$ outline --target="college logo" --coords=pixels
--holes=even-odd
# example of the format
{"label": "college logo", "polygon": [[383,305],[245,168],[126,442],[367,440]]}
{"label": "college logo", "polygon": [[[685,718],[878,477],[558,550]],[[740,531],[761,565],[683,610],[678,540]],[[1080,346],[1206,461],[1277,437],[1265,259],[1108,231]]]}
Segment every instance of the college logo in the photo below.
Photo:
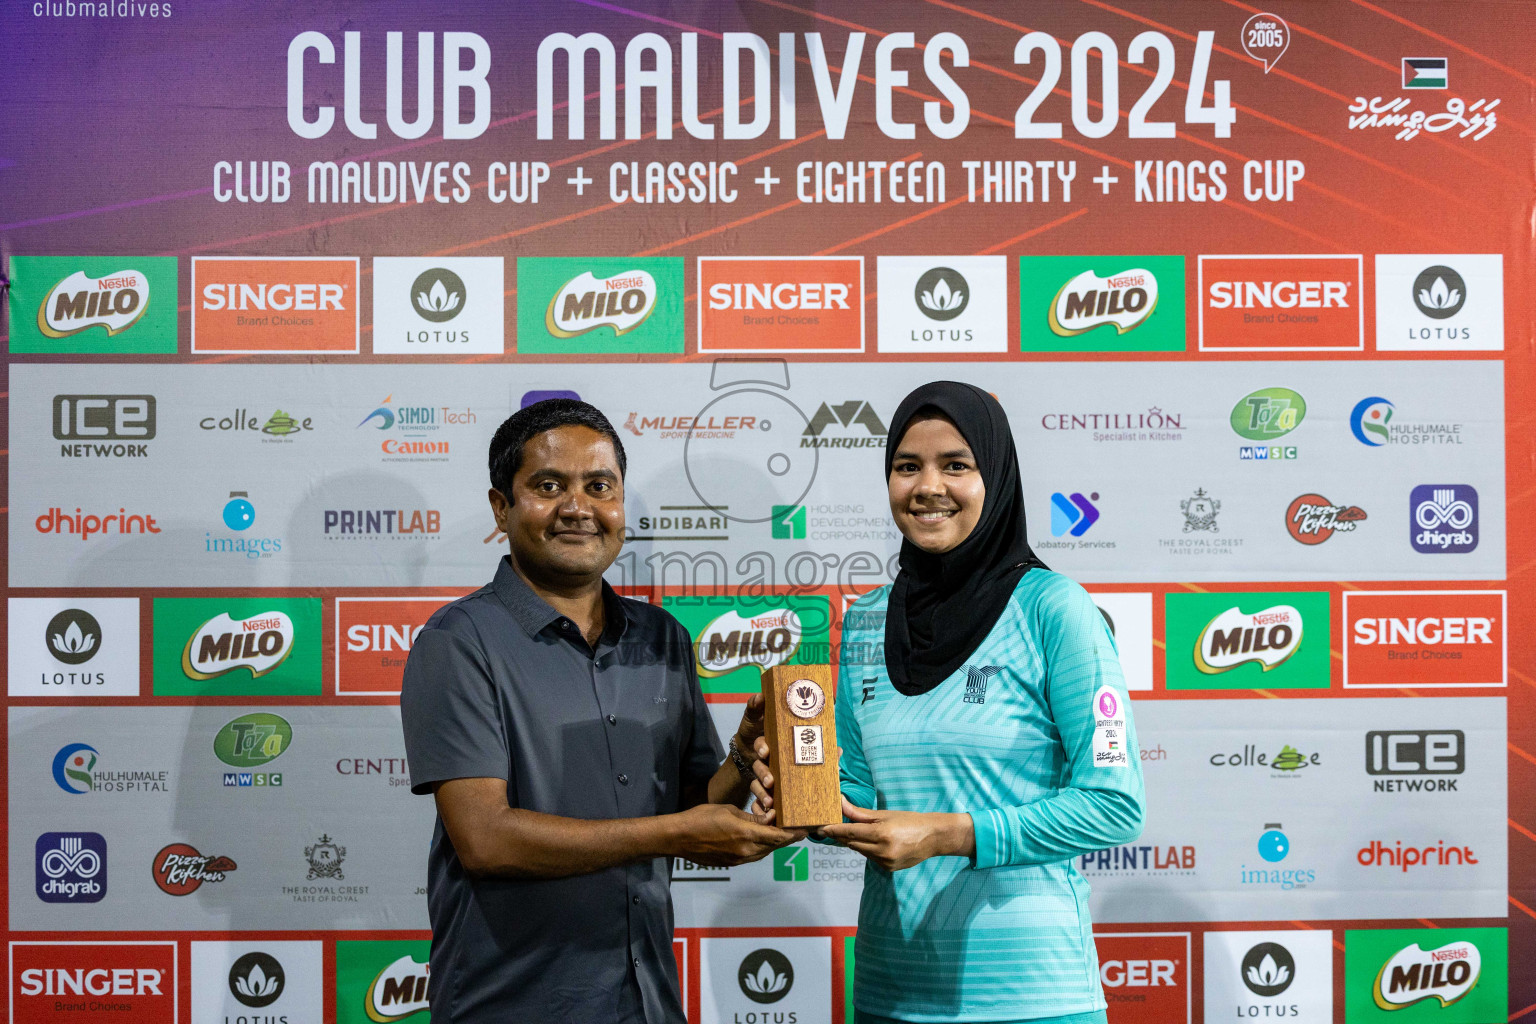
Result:
{"label": "college logo", "polygon": [[699,353],[759,353],[864,352],[863,257],[698,257],[699,332]]}
{"label": "college logo", "polygon": [[252,952],[239,957],[232,965],[228,974],[228,991],[243,1005],[253,1008],[260,1008],[270,1005],[282,996],[286,979],[282,965],[275,957],[263,952]]}
{"label": "college logo", "polygon": [[1328,688],[1330,684],[1330,626],[1328,594],[1288,591],[1260,593],[1170,593],[1165,596],[1166,684],[1169,689]]}
{"label": "college logo", "polygon": [[1476,489],[1467,484],[1425,484],[1414,487],[1410,495],[1410,538],[1414,550],[1421,553],[1469,553],[1478,546],[1478,497]]}
{"label": "college logo", "polygon": [[1385,351],[1494,351],[1503,350],[1503,257],[1499,254],[1382,254],[1376,256],[1376,348]]}
{"label": "college logo", "polygon": [[1190,987],[1190,936],[1186,933],[1096,933],[1093,937],[1098,955],[1099,979],[1116,1024],[1187,1024],[1191,1017],[1192,993]]}
{"label": "college logo", "polygon": [[83,609],[69,608],[58,613],[50,619],[44,634],[47,648],[55,660],[68,665],[78,665],[90,661],[100,649],[102,629],[95,617]]}
{"label": "college logo", "polygon": [[879,256],[876,264],[882,300],[878,305],[878,349],[887,353],[1001,353],[1009,350],[1007,304],[1008,295],[1007,262],[1004,256],[957,256],[951,257]]}
{"label": "college logo", "polygon": [[1308,492],[1292,500],[1286,511],[1285,525],[1293,540],[1306,545],[1315,545],[1323,543],[1336,533],[1352,532],[1368,517],[1365,511],[1357,506],[1335,505],[1320,495]]}
{"label": "college logo", "polygon": [[93,832],[49,832],[39,836],[35,844],[36,894],[40,900],[50,903],[93,903],[101,901],[107,893],[107,845],[103,836]]}
{"label": "college logo", "polygon": [[1443,57],[1406,57],[1401,59],[1402,89],[1448,89],[1448,59]]}
{"label": "college logo", "polygon": [[60,457],[79,458],[142,458],[148,456],[147,442],[156,436],[156,401],[154,395],[97,395],[70,394],[53,396],[52,437],[65,443],[59,446]]}
{"label": "college logo", "polygon": [[1504,591],[1346,591],[1344,595],[1345,648],[1343,654],[1345,687],[1369,688],[1505,686],[1507,680],[1506,595]]}
{"label": "college logo", "polygon": [[202,855],[194,846],[179,842],[167,845],[156,854],[152,863],[152,875],[157,886],[164,892],[173,896],[186,896],[200,888],[203,883],[221,883],[238,867],[230,857]]}
{"label": "college logo", "polygon": [[264,765],[282,755],[291,745],[293,734],[290,724],[280,716],[264,712],[256,712],[239,717],[225,724],[215,735],[213,749],[219,760],[236,768],[246,768]]}
{"label": "college logo", "polygon": [[11,295],[10,351],[17,353],[175,353],[177,348],[177,260],[173,257],[63,257],[13,256],[10,261]]}
{"label": "college logo", "polygon": [[[128,1021],[134,1024],[173,1024],[177,1019],[177,942],[125,942],[15,941],[10,944],[11,1020],[16,1024],[48,1024],[88,1012],[94,1021]],[[60,1010],[60,1004],[83,1005],[94,1002],[95,1010]]]}
{"label": "college logo", "polygon": [[445,596],[424,598],[402,597],[358,598],[338,597],[335,604],[335,646],[337,694],[343,696],[393,695],[400,693],[406,656],[431,615],[454,598]]}
{"label": "college logo", "polygon": [[1507,931],[1501,928],[1446,928],[1434,929],[1383,929],[1353,930],[1346,932],[1345,963],[1346,1023],[1355,1024],[1397,1020],[1397,1012],[1423,1003],[1422,1018],[1455,1024],[1507,1019],[1508,959]]}
{"label": "college logo", "polygon": [[243,408],[237,408],[228,414],[220,416],[206,416],[199,421],[199,429],[208,431],[247,433],[264,435],[259,439],[264,443],[291,443],[292,436],[313,431],[312,417],[305,417],[301,420],[280,409],[276,409],[269,415],[264,417]]}
{"label": "college logo", "polygon": [[245,667],[253,678],[259,678],[277,668],[292,654],[295,630],[292,620],[284,612],[272,610],[236,621],[224,612],[200,625],[187,641],[182,654],[182,671],[191,679],[208,680]]}
{"label": "college logo", "polygon": [[1021,347],[1025,351],[1182,351],[1186,347],[1184,305],[1184,258],[1180,256],[1019,257]]}
{"label": "college logo", "polygon": [[321,601],[317,598],[159,599],[154,604],[154,692],[158,695],[320,695],[320,641]]}
{"label": "college logo", "polygon": [[1210,756],[1208,760],[1211,765],[1221,767],[1256,767],[1267,768],[1274,772],[1290,775],[1320,764],[1319,753],[1304,754],[1289,745],[1283,745],[1279,753],[1272,755],[1260,751],[1256,744],[1243,744],[1241,751],[1219,752]]}
{"label": "college logo", "polygon": [[328,354],[357,352],[360,322],[358,285],[359,258],[303,257],[246,258],[232,257],[193,257],[192,264],[193,321],[192,352]]}
{"label": "college logo", "polygon": [[772,666],[826,663],[831,622],[826,599],[812,596],[769,596],[733,599],[663,597],[662,606],[680,620],[692,635],[697,668],[705,694],[750,694],[760,690],[760,670]]}
{"label": "college logo", "polygon": [[564,258],[520,258],[517,263],[518,283],[518,352],[549,354],[608,353],[683,353],[684,260],[678,258],[594,259]]}
{"label": "college logo", "polygon": [[1199,346],[1202,351],[1332,351],[1363,349],[1362,260],[1360,255],[1334,256],[1200,256],[1197,264],[1201,298],[1199,312]]}
{"label": "college logo", "polygon": [[776,1003],[788,995],[794,985],[794,969],[789,959],[777,950],[768,947],[750,952],[741,962],[737,975],[741,992],[754,1003],[763,1004]]}

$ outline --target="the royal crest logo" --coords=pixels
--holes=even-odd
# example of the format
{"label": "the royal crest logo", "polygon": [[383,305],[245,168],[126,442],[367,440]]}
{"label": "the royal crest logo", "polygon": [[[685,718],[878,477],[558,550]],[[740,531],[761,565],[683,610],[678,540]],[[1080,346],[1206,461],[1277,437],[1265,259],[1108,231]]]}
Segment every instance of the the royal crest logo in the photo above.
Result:
{"label": "the royal crest logo", "polygon": [[323,878],[345,880],[342,865],[346,855],[346,848],[335,843],[327,834],[323,834],[316,843],[305,847],[304,854],[309,863],[308,880]]}
{"label": "the royal crest logo", "polygon": [[377,1024],[388,1024],[428,1010],[429,965],[418,962],[408,954],[393,961],[376,976],[368,988],[365,997],[365,1010],[369,1019]]}
{"label": "the royal crest logo", "polygon": [[696,646],[698,673],[706,677],[719,676],[746,666],[765,668],[787,663],[798,650],[803,633],[800,616],[790,607],[767,609],[760,614],[744,616],[733,610],[714,619],[700,634]]}
{"label": "the royal crest logo", "polygon": [[38,309],[37,325],[42,334],[51,338],[64,338],[96,326],[103,327],[109,337],[125,330],[137,322],[147,311],[150,299],[149,280],[147,275],[131,268],[94,278],[81,271],[76,271],[57,283],[49,290]]}
{"label": "the royal crest logo", "polygon": [[1286,527],[1293,539],[1309,546],[1323,543],[1336,533],[1352,532],[1368,517],[1366,512],[1357,506],[1333,504],[1319,494],[1307,493],[1293,499],[1286,511]]}
{"label": "the royal crest logo", "polygon": [[237,866],[230,857],[202,855],[194,846],[183,843],[173,843],[164,847],[156,854],[152,863],[152,874],[156,884],[162,891],[174,896],[186,896],[200,888],[203,883],[222,883]]}
{"label": "the royal crest logo", "polygon": [[1425,951],[1416,943],[1400,950],[1387,960],[1377,974],[1372,989],[1372,996],[1376,1006],[1384,1010],[1399,1010],[1428,999],[1436,999],[1441,1007],[1451,1005],[1469,994],[1477,983],[1481,971],[1482,959],[1478,946],[1463,940]]}
{"label": "the royal crest logo", "polygon": [[635,269],[599,279],[588,271],[569,281],[557,290],[546,311],[545,326],[554,337],[571,338],[603,326],[611,327],[617,335],[623,335],[644,323],[656,309],[658,290],[655,278],[645,270]]}
{"label": "the royal crest logo", "polygon": [[1303,621],[1299,609],[1289,605],[1276,605],[1255,613],[1244,613],[1237,607],[1228,608],[1209,622],[1199,635],[1194,654],[1195,666],[1205,674],[1219,674],[1250,662],[1258,662],[1266,672],[1280,665],[1297,652],[1303,636]]}
{"label": "the royal crest logo", "polygon": [[188,678],[206,680],[243,668],[249,669],[253,678],[258,678],[280,666],[293,651],[295,630],[292,618],[280,611],[268,611],[236,621],[224,612],[199,626],[189,639],[183,651],[182,668]]}
{"label": "the royal crest logo", "polygon": [[1197,489],[1194,495],[1181,501],[1180,507],[1185,519],[1183,533],[1206,531],[1219,534],[1220,528],[1216,521],[1222,502],[1211,497],[1202,489]]}
{"label": "the royal crest logo", "polygon": [[1089,269],[1070,279],[1053,298],[1048,315],[1050,330],[1058,336],[1071,337],[1105,325],[1113,326],[1117,334],[1124,334],[1145,322],[1157,308],[1158,284],[1156,276],[1149,270],[1134,268],[1102,278]]}

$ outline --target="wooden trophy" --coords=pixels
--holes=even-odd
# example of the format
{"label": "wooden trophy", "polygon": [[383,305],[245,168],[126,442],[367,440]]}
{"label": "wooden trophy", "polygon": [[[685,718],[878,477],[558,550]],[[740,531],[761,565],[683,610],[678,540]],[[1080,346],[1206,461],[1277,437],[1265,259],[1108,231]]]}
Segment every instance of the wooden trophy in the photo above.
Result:
{"label": "wooden trophy", "polygon": [[770,750],[769,767],[774,777],[774,806],[777,810],[776,824],[785,828],[818,826],[842,822],[836,728],[834,718],[834,676],[830,665],[780,665],[762,671],[762,690],[765,706],[765,734]]}

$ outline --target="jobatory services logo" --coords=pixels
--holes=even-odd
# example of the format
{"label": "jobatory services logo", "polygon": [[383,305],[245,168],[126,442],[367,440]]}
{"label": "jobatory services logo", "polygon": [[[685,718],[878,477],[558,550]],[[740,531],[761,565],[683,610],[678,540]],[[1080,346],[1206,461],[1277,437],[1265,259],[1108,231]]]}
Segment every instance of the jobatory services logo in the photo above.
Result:
{"label": "jobatory services logo", "polygon": [[338,696],[364,696],[397,695],[401,689],[405,660],[416,639],[433,613],[454,599],[450,596],[420,597],[402,595],[395,597],[337,597],[335,605],[335,629],[336,687]]}
{"label": "jobatory services logo", "polygon": [[1357,506],[1335,504],[1319,494],[1309,492],[1292,499],[1285,512],[1285,526],[1294,541],[1311,547],[1324,543],[1337,533],[1353,533],[1368,517],[1366,511]]}
{"label": "jobatory services logo", "polygon": [[10,260],[10,352],[17,353],[63,354],[174,354],[177,350],[177,260],[173,257],[87,257],[13,256]]}
{"label": "jobatory services logo", "polygon": [[154,604],[154,694],[159,695],[285,695],[318,696],[321,691],[320,649],[321,601],[317,598],[156,598]]}
{"label": "jobatory services logo", "polygon": [[1330,685],[1330,626],[1329,595],[1324,592],[1287,591],[1254,593],[1170,593],[1165,595],[1166,685],[1169,689],[1327,689]]}
{"label": "jobatory services logo", "polygon": [[[1307,404],[1304,397],[1292,389],[1281,387],[1267,387],[1244,396],[1234,406],[1229,416],[1229,422],[1234,433],[1245,439],[1262,442],[1273,442],[1284,437],[1301,425],[1307,413]],[[1294,460],[1299,456],[1296,446],[1265,443],[1259,445],[1239,446],[1239,461],[1261,461]]]}
{"label": "jobatory services logo", "polygon": [[429,986],[429,942],[425,940],[391,941],[370,940],[358,941],[341,940],[336,943],[336,1018],[339,1024],[390,1024],[428,1011],[427,993]]}
{"label": "jobatory services logo", "polygon": [[505,262],[503,257],[374,257],[373,266],[372,351],[377,354],[413,355],[503,354],[505,347]]}
{"label": "jobatory services logo", "polygon": [[1205,939],[1204,962],[1205,995],[1208,1019],[1266,1020],[1333,1021],[1333,933],[1325,928],[1283,931],[1208,931]]}
{"label": "jobatory services logo", "polygon": [[1350,418],[1351,431],[1356,440],[1368,447],[1377,448],[1393,445],[1417,446],[1455,444],[1463,444],[1463,424],[1459,422],[1438,422],[1413,420],[1402,417],[1393,402],[1381,396],[1370,396],[1362,399],[1353,407]]}
{"label": "jobatory services logo", "polygon": [[699,353],[858,353],[864,351],[863,257],[698,257],[699,332]]}
{"label": "jobatory services logo", "polygon": [[[85,1012],[95,1021],[129,1024],[174,1024],[178,1019],[176,1003],[178,996],[177,945],[175,941],[133,942],[15,941],[10,944],[11,1020],[17,1024],[50,1024]],[[59,1010],[60,1005],[84,1006],[94,1002],[96,1010]]]}
{"label": "jobatory services logo", "polygon": [[1099,494],[1095,491],[1088,497],[1076,491],[1067,494],[1055,491],[1051,496],[1051,532],[1053,537],[1071,536],[1080,538],[1100,519],[1101,514],[1095,502],[1099,501]]}
{"label": "jobatory services logo", "polygon": [[685,263],[682,258],[518,258],[517,263],[517,351],[538,354],[633,353],[683,354],[684,346]]}
{"label": "jobatory services logo", "polygon": [[61,458],[91,459],[108,458],[145,458],[149,456],[148,441],[155,439],[157,423],[155,395],[65,394],[54,396],[51,417],[53,437],[60,442],[59,453]]}
{"label": "jobatory services logo", "polygon": [[167,845],[156,853],[151,865],[151,873],[156,886],[171,896],[184,897],[196,891],[205,883],[222,883],[238,866],[229,856],[201,854],[194,846],[179,841]]}
{"label": "jobatory services logo", "polygon": [[1423,484],[1414,487],[1409,498],[1410,521],[1409,525],[1411,545],[1416,552],[1428,554],[1463,554],[1475,550],[1479,542],[1478,497],[1476,489],[1466,484]]}
{"label": "jobatory services logo", "polygon": [[1005,256],[879,256],[876,263],[881,300],[878,305],[878,351],[909,354],[934,353],[1002,353],[1008,350],[1007,304],[1008,298],[1007,261]]}
{"label": "jobatory services logo", "polygon": [[1380,1024],[1400,1020],[1429,1020],[1458,1024],[1507,1019],[1508,977],[1508,932],[1502,928],[1445,927],[1441,928],[1347,930],[1345,937],[1345,1024]]}
{"label": "jobatory services logo", "polygon": [[1365,734],[1365,771],[1371,777],[1373,792],[1407,793],[1458,792],[1458,777],[1465,772],[1467,748],[1465,731],[1444,728],[1429,730],[1372,730]]}
{"label": "jobatory services logo", "polygon": [[1433,89],[1442,90],[1448,88],[1448,59],[1444,57],[1405,57],[1401,59],[1403,89]]}
{"label": "jobatory services logo", "polygon": [[359,259],[324,257],[193,257],[192,262],[193,323],[192,328],[192,351],[250,354],[357,354],[360,330]]}
{"label": "jobatory services logo", "polygon": [[93,832],[48,832],[38,836],[35,845],[36,896],[46,903],[99,903],[107,894],[108,875],[107,844],[104,836]]}
{"label": "jobatory services logo", "polygon": [[1192,1018],[1192,1000],[1190,946],[1190,933],[1120,932],[1099,932],[1093,936],[1098,956],[1100,982],[1117,1024],[1189,1024]]}
{"label": "jobatory services logo", "polygon": [[138,695],[138,598],[56,598],[9,598],[8,603],[9,642],[7,655],[9,695],[71,699],[81,697]]}
{"label": "jobatory services logo", "polygon": [[829,655],[830,615],[826,597],[767,595],[759,597],[664,597],[661,604],[687,628],[694,643],[697,668],[704,693],[749,695],[760,690],[760,669],[776,666],[825,663]]}
{"label": "jobatory services logo", "polygon": [[1199,257],[1199,348],[1203,351],[1358,351],[1364,348],[1363,325],[1362,257],[1358,255],[1224,255]]}
{"label": "jobatory services logo", "polygon": [[1504,687],[1508,678],[1506,591],[1435,590],[1431,591],[1345,591],[1343,598],[1345,639],[1343,655],[1344,687],[1349,688],[1457,687]]}
{"label": "jobatory services logo", "polygon": [[1184,256],[1150,255],[1095,256],[1019,256],[1020,310],[1020,343],[1022,351],[1118,352],[1131,351],[1182,351],[1186,349],[1185,322]]}
{"label": "jobatory services logo", "polygon": [[1503,258],[1501,254],[1380,254],[1375,257],[1376,281],[1376,348],[1383,351],[1499,351],[1504,349],[1504,307]]}

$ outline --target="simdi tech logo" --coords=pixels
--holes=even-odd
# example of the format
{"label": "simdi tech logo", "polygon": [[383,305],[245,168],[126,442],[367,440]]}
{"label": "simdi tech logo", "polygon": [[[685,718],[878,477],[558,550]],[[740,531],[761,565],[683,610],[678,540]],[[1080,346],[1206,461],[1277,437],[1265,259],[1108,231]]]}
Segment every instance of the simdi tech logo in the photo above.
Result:
{"label": "simdi tech logo", "polygon": [[1345,934],[1345,1024],[1386,1024],[1404,1021],[1432,1021],[1447,1024],[1477,1024],[1508,1019],[1508,935],[1504,928],[1445,927],[1441,928],[1348,930]]}
{"label": "simdi tech logo", "polygon": [[1379,254],[1375,258],[1376,349],[1386,351],[1500,351],[1504,349],[1504,294],[1502,254]]}
{"label": "simdi tech logo", "polygon": [[215,695],[318,696],[321,692],[321,600],[317,598],[156,598],[154,604],[154,695]]}
{"label": "simdi tech logo", "polygon": [[1468,687],[1504,687],[1508,678],[1506,591],[1427,590],[1423,591],[1344,591],[1343,600],[1345,639],[1343,654],[1343,684],[1345,688]]}
{"label": "simdi tech logo", "polygon": [[1364,348],[1363,325],[1362,257],[1358,255],[1222,255],[1198,257],[1198,311],[1199,347],[1201,351],[1358,351]]}
{"label": "simdi tech logo", "polygon": [[825,663],[829,659],[830,613],[826,597],[765,595],[756,597],[663,597],[663,606],[687,628],[694,642],[696,663],[705,696],[730,694],[744,697],[760,690],[761,669],[783,664],[793,665]]}
{"label": "simdi tech logo", "polygon": [[1275,592],[1165,594],[1166,686],[1170,689],[1327,689],[1330,685],[1330,597],[1324,592],[1283,591]]}
{"label": "simdi tech logo", "polygon": [[1126,255],[1118,256],[1019,256],[1020,348],[1025,351],[1115,352],[1134,351],[1185,351],[1185,262],[1182,256]]}
{"label": "simdi tech logo", "polygon": [[864,320],[864,270],[862,257],[698,257],[698,352],[703,353],[862,353],[865,349]]}
{"label": "simdi tech logo", "polygon": [[342,941],[336,943],[335,995],[337,1024],[386,1024],[411,1018],[414,1024],[425,1024],[429,1021],[428,1004],[430,942],[426,940],[384,941]]}
{"label": "simdi tech logo", "polygon": [[192,351],[244,354],[354,354],[358,352],[360,331],[359,258],[307,257],[244,258],[238,257],[194,257],[192,261]]}
{"label": "simdi tech logo", "polygon": [[506,289],[503,257],[374,257],[373,264],[372,351],[377,354],[412,355],[502,354],[505,347],[504,293]]}
{"label": "simdi tech logo", "polygon": [[684,313],[685,275],[683,258],[518,258],[517,263],[517,352],[528,354],[682,354],[684,350]]}
{"label": "simdi tech logo", "polygon": [[14,353],[81,354],[127,353],[134,354],[174,354],[177,350],[177,260],[173,257],[93,257],[13,256],[10,261],[10,351]]}
{"label": "simdi tech logo", "polygon": [[[107,1024],[174,1024],[178,1019],[178,944],[174,941],[113,941],[91,942],[61,941],[14,941],[10,943],[10,1019],[16,1024],[53,1024],[89,1013],[90,1019]],[[60,1003],[80,1005],[95,1002],[95,1011],[59,1011]]]}
{"label": "simdi tech logo", "polygon": [[1009,349],[1007,314],[1008,292],[1007,260],[1002,256],[881,256],[876,259],[879,292],[877,345],[880,352],[905,353],[1003,353]]}

